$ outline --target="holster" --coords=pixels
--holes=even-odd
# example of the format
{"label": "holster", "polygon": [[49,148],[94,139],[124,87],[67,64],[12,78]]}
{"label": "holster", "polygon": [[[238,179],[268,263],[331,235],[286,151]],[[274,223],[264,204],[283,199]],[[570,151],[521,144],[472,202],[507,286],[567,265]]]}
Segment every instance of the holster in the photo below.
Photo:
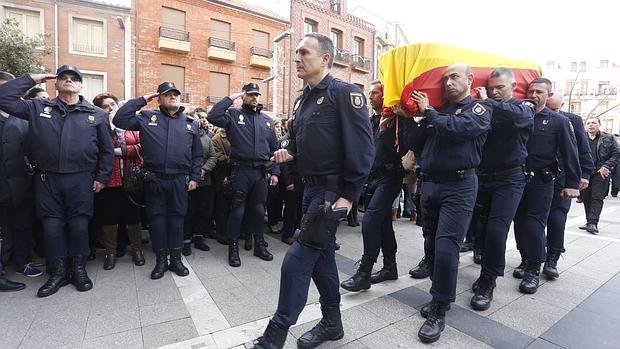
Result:
{"label": "holster", "polygon": [[301,220],[300,227],[295,234],[295,238],[303,245],[319,250],[324,250],[327,246],[330,240],[334,237],[339,220],[347,216],[347,209],[343,207],[333,210],[330,203],[326,201],[324,204],[319,206],[319,212],[315,213],[305,213]]}

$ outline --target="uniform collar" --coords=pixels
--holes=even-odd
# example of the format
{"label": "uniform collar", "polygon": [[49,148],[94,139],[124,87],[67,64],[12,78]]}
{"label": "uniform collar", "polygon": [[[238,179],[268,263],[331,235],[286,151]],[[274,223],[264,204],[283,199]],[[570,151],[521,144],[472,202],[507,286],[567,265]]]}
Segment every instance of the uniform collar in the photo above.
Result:
{"label": "uniform collar", "polygon": [[161,106],[160,105],[159,109],[161,112],[170,117],[176,117],[174,116],[180,113],[183,113],[185,109],[183,106],[180,106],[176,113],[174,115],[170,115],[168,111]]}
{"label": "uniform collar", "polygon": [[[314,87],[314,89],[326,89],[329,85],[331,82],[331,81],[335,79],[329,72],[321,81],[321,82]],[[311,89],[309,85],[306,85],[304,89],[304,93],[308,93]]]}
{"label": "uniform collar", "polygon": [[536,115],[544,116],[544,117],[552,115],[553,113],[548,107],[544,107],[539,113],[536,113]]}
{"label": "uniform collar", "polygon": [[469,95],[462,100],[453,104],[457,105],[466,105],[472,103],[473,99],[473,98]]}
{"label": "uniform collar", "polygon": [[[76,110],[88,112],[95,112],[95,107],[87,101],[80,94],[78,102],[74,105]],[[68,105],[56,97],[52,99],[40,99],[41,103],[46,106],[56,107],[65,109],[64,108]]]}
{"label": "uniform collar", "polygon": [[246,105],[242,105],[242,109],[245,111],[251,112],[253,113],[260,114],[263,108],[263,105],[261,104],[257,104],[257,106],[255,110],[245,106]]}

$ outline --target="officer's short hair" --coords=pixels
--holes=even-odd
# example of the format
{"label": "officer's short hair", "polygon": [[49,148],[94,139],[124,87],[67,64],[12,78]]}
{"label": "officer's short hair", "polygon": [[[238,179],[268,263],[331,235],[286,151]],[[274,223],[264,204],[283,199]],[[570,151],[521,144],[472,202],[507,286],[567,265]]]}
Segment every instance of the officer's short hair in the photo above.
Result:
{"label": "officer's short hair", "polygon": [[94,105],[100,108],[103,104],[103,102],[106,98],[110,98],[113,99],[118,105],[118,99],[116,96],[109,92],[103,92],[105,93],[101,93],[94,97],[93,102]]}
{"label": "officer's short hair", "polygon": [[595,116],[589,116],[588,118],[587,116],[586,122],[591,119],[596,119],[599,125],[601,125],[601,121],[599,117]]}
{"label": "officer's short hair", "polygon": [[326,53],[329,54],[330,58],[328,62],[328,68],[332,68],[333,64],[334,56],[334,46],[333,42],[329,37],[322,34],[317,33],[313,32],[314,33],[308,33],[303,36],[306,37],[310,37],[315,38],[318,42],[318,50],[321,55]]}
{"label": "officer's short hair", "polygon": [[545,78],[539,78],[532,80],[530,83],[530,85],[535,83],[544,84],[545,84],[548,92],[551,92],[552,90],[552,83],[549,79]]}
{"label": "officer's short hair", "polygon": [[507,68],[503,67],[499,67],[497,68],[491,72],[490,77],[491,78],[497,78],[501,76],[506,76],[509,80],[510,84],[511,83],[515,82],[515,77],[513,72],[512,69]]}
{"label": "officer's short hair", "polygon": [[31,100],[35,98],[36,98],[37,94],[41,92],[45,92],[46,91],[42,88],[37,86],[35,86],[33,87],[27,91],[23,97],[24,99]]}
{"label": "officer's short hair", "polygon": [[1,71],[0,72],[0,80],[7,81],[13,80],[15,78],[13,74],[7,72]]}
{"label": "officer's short hair", "polygon": [[370,85],[372,85],[381,84],[382,86],[382,82],[378,79],[374,79],[376,80],[371,81]]}

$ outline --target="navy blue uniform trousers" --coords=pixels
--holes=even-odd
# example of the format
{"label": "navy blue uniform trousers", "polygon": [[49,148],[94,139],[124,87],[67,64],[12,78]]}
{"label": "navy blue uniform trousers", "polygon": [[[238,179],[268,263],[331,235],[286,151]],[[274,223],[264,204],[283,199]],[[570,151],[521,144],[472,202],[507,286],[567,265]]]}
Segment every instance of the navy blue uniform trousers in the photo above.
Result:
{"label": "navy blue uniform trousers", "polygon": [[571,206],[571,199],[563,198],[560,195],[561,191],[565,186],[565,176],[561,174],[555,181],[554,186],[554,190],[552,202],[547,223],[547,250],[552,249],[558,249],[565,253],[564,245],[565,225],[566,225],[567,215]]}
{"label": "navy blue uniform trousers", "polygon": [[263,240],[263,217],[265,213],[265,206],[267,198],[268,186],[267,175],[262,167],[251,169],[242,169],[234,168],[231,174],[232,196],[232,207],[228,219],[228,238],[233,241],[239,239],[240,234],[242,227],[246,230],[250,231],[256,240]]}
{"label": "navy blue uniform trousers", "polygon": [[150,234],[152,241],[153,250],[182,248],[183,244],[183,236],[184,218],[187,212],[188,199],[187,182],[187,176],[180,174],[152,178],[146,182],[145,200],[146,202],[146,211],[150,225]]}
{"label": "navy blue uniform trousers", "polygon": [[526,184],[523,195],[514,219],[514,229],[517,246],[521,254],[523,260],[528,260],[544,262],[546,258],[545,248],[546,244],[545,230],[553,197],[554,185],[554,181],[550,181],[546,182],[538,177],[534,177],[530,182]]}
{"label": "navy blue uniform trousers", "polygon": [[379,255],[379,251],[383,249],[383,255],[393,258],[397,251],[397,245],[392,224],[391,215],[391,207],[394,200],[399,193],[402,186],[402,179],[395,177],[381,177],[377,178],[372,178],[369,184],[368,189],[372,194],[369,202],[366,203],[366,209],[363,217],[362,226],[362,231],[364,247],[364,251],[363,255],[376,262]]}
{"label": "navy blue uniform trousers", "polygon": [[436,301],[446,303],[455,302],[455,297],[460,247],[470,224],[475,203],[478,186],[478,180],[476,176],[471,176],[462,180],[443,183],[436,183],[428,181],[423,181],[421,187],[421,203],[424,220],[423,230],[425,255],[430,266],[430,276],[432,283],[430,293]]}
{"label": "navy blue uniform trousers", "polygon": [[[289,247],[282,263],[279,299],[277,310],[272,319],[277,324],[284,327],[289,327],[295,324],[307,301],[310,280],[314,281],[320,295],[320,304],[327,306],[339,306],[341,298],[339,291],[339,279],[335,256],[335,234],[324,249],[320,250],[305,246],[296,241]],[[336,198],[326,197],[326,190],[325,186],[307,184],[304,191],[302,209],[304,213],[318,213],[320,205],[324,204],[325,200],[332,202]]]}
{"label": "navy blue uniform trousers", "polygon": [[521,199],[526,183],[525,176],[521,173],[505,178],[489,181],[481,181],[474,212],[474,222],[477,233],[476,238],[477,244],[482,250],[482,269],[492,275],[497,276],[503,276],[505,267],[505,253],[507,236]]}
{"label": "navy blue uniform trousers", "polygon": [[48,259],[63,258],[69,256],[86,256],[90,254],[88,231],[88,223],[93,214],[94,197],[93,190],[94,175],[89,172],[84,172],[65,174],[49,173],[38,173],[34,178],[35,183],[36,203],[37,213],[42,222],[47,255]]}

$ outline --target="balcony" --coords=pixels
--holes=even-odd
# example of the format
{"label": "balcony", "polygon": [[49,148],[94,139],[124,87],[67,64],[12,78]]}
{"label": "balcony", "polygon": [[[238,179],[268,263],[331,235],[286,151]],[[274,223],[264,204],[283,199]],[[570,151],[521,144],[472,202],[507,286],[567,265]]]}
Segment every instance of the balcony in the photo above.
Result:
{"label": "balcony", "polygon": [[336,48],[334,60],[334,64],[344,67],[345,67],[349,66],[350,56],[350,54],[346,51],[341,50]]}
{"label": "balcony", "polygon": [[365,73],[370,73],[371,69],[371,63],[370,59],[365,58],[362,56],[357,54],[353,54],[351,57],[351,65],[354,70],[359,71]]}
{"label": "balcony", "polygon": [[223,61],[228,62],[232,62],[236,60],[236,54],[235,43],[231,41],[212,37],[210,37],[208,41],[208,56],[209,58]]}
{"label": "balcony", "polygon": [[596,95],[599,96],[611,95],[613,96],[617,95],[617,89],[603,88],[596,90]]}
{"label": "balcony", "polygon": [[190,53],[190,47],[189,32],[179,30],[171,28],[163,27],[159,27],[159,48],[165,50],[182,53]]}
{"label": "balcony", "polygon": [[272,52],[266,49],[257,47],[251,47],[250,50],[251,55],[250,58],[250,65],[254,67],[263,68],[267,69],[271,68],[273,55]]}

